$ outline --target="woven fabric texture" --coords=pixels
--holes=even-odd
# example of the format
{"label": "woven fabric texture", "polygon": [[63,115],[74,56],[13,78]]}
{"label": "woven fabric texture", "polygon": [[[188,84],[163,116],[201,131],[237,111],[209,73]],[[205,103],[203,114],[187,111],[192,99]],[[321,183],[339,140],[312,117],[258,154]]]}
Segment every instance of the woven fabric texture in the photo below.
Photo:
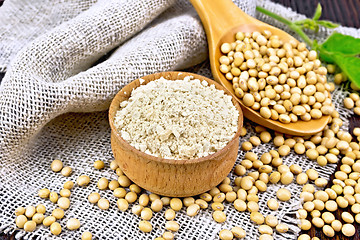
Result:
{"label": "woven fabric texture", "polygon": [[[15,231],[14,214],[15,207],[42,204],[47,207],[47,215],[55,208],[55,204],[39,198],[36,191],[45,187],[58,193],[66,180],[76,181],[77,177],[83,174],[90,175],[91,184],[84,188],[77,186],[72,190],[71,205],[60,222],[64,229],[60,236],[51,235],[49,229],[42,226],[32,233],[18,232],[15,238],[33,239],[79,239],[82,231],[90,231],[98,239],[153,239],[163,233],[165,223],[164,210],[155,214],[151,221],[154,230],[148,234],[141,233],[138,229],[139,218],[129,211],[121,212],[116,208],[116,200],[111,191],[100,191],[101,196],[110,200],[110,210],[104,211],[89,203],[86,198],[90,192],[97,191],[96,182],[101,177],[116,179],[116,174],[107,167],[112,159],[110,143],[110,131],[106,110],[115,94],[126,84],[135,79],[154,72],[186,69],[210,77],[205,34],[200,21],[188,1],[162,0],[102,0],[34,1],[8,0],[0,9],[0,68],[7,71],[0,88],[0,232],[11,233]],[[212,210],[203,210],[195,217],[188,217],[184,209],[178,213],[175,220],[180,224],[180,231],[175,234],[177,239],[216,239],[221,229],[240,226],[246,230],[248,240],[259,236],[257,226],[251,223],[248,212],[239,213],[229,204],[225,204],[226,223],[218,224],[211,218]],[[267,199],[275,196],[276,191],[281,185],[270,185],[267,192],[259,194],[260,211],[265,215],[272,214],[277,216],[280,222],[289,223],[290,231],[285,234],[274,234],[274,239],[295,239],[299,230],[293,213],[299,206],[299,193],[301,186],[293,183],[285,187],[292,192],[293,198],[289,203],[282,202],[278,211],[272,212],[266,207]],[[322,177],[328,178],[336,165],[320,167],[314,162],[292,153],[283,159],[288,166],[296,162],[305,170],[311,167],[317,169]],[[268,1],[258,1],[257,4],[291,19],[300,19],[305,17]],[[73,167],[73,174],[67,178],[50,170],[50,162],[56,158],[62,159],[64,165]],[[333,94],[334,104],[345,122],[351,111],[342,108],[342,100],[347,93],[342,89],[337,89]],[[74,216],[82,223],[79,231],[65,231],[66,220]],[[255,15],[255,0],[235,1],[248,14]],[[276,147],[269,142],[252,149],[259,155]],[[95,170],[91,165],[98,159],[105,161],[107,166],[106,170]],[[357,29],[340,27],[338,31],[358,37],[360,33]],[[244,122],[248,132],[240,144],[254,134],[251,123]],[[275,26],[284,27],[264,16],[256,17]],[[317,38],[322,39],[330,33],[322,29]],[[239,151],[238,164],[243,158],[245,152]],[[234,173],[229,173],[230,180],[234,180]],[[348,128],[346,121],[342,129]],[[106,58],[100,58],[106,53]]]}

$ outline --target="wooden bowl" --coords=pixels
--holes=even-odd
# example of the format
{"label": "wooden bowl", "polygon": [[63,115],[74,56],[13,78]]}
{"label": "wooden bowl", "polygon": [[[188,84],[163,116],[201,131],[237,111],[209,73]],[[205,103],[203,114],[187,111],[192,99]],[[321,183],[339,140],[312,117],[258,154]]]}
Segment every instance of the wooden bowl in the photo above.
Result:
{"label": "wooden bowl", "polygon": [[240,107],[237,101],[232,97],[232,101],[239,112],[238,125],[238,129],[233,139],[222,149],[211,155],[196,159],[184,160],[166,159],[149,155],[136,149],[123,139],[114,126],[114,120],[116,113],[120,108],[120,102],[128,99],[133,89],[139,86],[162,77],[169,80],[174,80],[183,79],[187,76],[192,76],[197,79],[204,80],[210,84],[214,84],[216,88],[222,90],[231,96],[231,94],[223,87],[214,81],[202,76],[195,74],[183,72],[162,72],[149,75],[141,78],[142,84],[139,79],[132,82],[127,85],[116,95],[111,104],[109,110],[109,120],[111,128],[111,146],[115,159],[122,170],[132,181],[141,187],[154,193],[166,196],[177,197],[181,197],[197,195],[209,190],[220,183],[228,174],[231,170],[236,160],[238,152],[240,131],[243,123],[243,115]]}

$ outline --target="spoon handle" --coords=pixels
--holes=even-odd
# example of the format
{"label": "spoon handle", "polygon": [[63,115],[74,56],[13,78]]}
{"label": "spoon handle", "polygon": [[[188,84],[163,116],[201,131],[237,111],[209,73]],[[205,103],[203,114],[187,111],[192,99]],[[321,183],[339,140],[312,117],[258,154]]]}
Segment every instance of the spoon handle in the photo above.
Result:
{"label": "spoon handle", "polygon": [[217,42],[219,41],[222,36],[232,28],[239,25],[251,23],[251,18],[239,8],[230,0],[190,0],[190,1],[199,15],[204,27],[207,36],[210,49],[213,47],[216,47]]}

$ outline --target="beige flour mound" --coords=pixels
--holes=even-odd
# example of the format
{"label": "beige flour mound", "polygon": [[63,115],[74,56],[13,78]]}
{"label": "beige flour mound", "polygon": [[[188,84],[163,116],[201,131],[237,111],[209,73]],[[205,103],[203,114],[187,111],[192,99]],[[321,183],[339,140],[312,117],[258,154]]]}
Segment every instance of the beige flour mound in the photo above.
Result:
{"label": "beige flour mound", "polygon": [[187,159],[203,157],[214,153],[225,146],[234,136],[237,131],[239,113],[231,101],[232,97],[224,93],[224,91],[216,89],[214,85],[209,86],[207,82],[196,79],[190,81],[190,77],[187,77],[183,80],[168,80],[161,78],[139,87],[133,90],[130,99],[120,104],[121,108],[117,113],[114,122],[115,126],[120,132],[122,137],[138,150],[154,156],[173,159]]}

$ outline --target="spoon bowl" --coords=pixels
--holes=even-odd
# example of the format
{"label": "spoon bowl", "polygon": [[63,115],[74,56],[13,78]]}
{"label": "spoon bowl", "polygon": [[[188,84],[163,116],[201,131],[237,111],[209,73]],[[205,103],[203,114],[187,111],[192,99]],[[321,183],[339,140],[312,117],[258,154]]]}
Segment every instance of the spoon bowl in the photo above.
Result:
{"label": "spoon bowl", "polygon": [[200,17],[202,21],[207,36],[209,51],[209,56],[211,68],[214,79],[222,84],[239,102],[243,112],[244,116],[250,120],[273,130],[287,134],[301,136],[312,135],[323,130],[328,123],[331,116],[324,116],[318,119],[313,119],[309,121],[304,121],[300,120],[294,123],[285,124],[278,121],[263,118],[258,112],[244,105],[242,101],[235,94],[231,81],[227,80],[223,74],[219,70],[220,65],[219,58],[223,55],[220,50],[220,46],[224,43],[229,43],[234,42],[236,32],[250,32],[268,30],[274,35],[278,35],[283,42],[288,42],[292,40],[298,41],[293,37],[287,33],[277,28],[253,18],[245,13],[230,0],[190,0]]}

